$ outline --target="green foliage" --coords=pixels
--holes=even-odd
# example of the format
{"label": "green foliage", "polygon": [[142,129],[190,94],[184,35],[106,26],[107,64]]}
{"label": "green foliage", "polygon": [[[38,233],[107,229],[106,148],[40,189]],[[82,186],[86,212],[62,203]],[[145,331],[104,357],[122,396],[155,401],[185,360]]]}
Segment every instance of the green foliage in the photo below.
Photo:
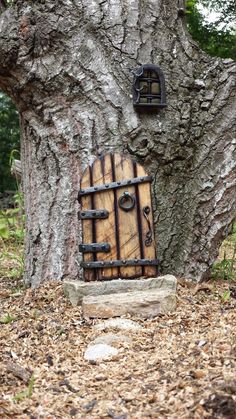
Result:
{"label": "green foliage", "polygon": [[232,280],[236,280],[236,276],[235,278],[236,273],[234,267],[233,269],[234,259],[228,259],[224,257],[225,258],[221,261],[214,264],[212,270],[212,277],[213,279]]}
{"label": "green foliage", "polygon": [[24,270],[24,260],[22,255],[18,255],[17,253],[8,251],[3,251],[1,255],[0,260],[3,259],[10,261],[11,262],[12,261],[16,262],[14,263],[15,267],[10,269],[8,272],[8,273],[7,277],[13,279],[17,279],[22,277]]}
{"label": "green foliage", "polygon": [[[223,1],[209,0],[187,0],[187,19],[189,31],[191,34],[194,40],[198,42],[200,47],[210,55],[225,58],[231,58],[236,60],[236,2],[232,0]],[[206,7],[211,11],[218,12],[219,16],[215,22],[210,23],[205,21],[204,17],[197,7],[199,4]]]}
{"label": "green foliage", "polygon": [[224,243],[225,248],[226,250],[229,246],[231,255],[227,257],[227,252],[225,249],[224,251],[223,259],[221,261],[217,262],[213,265],[212,272],[212,278],[215,279],[229,280],[236,281],[236,222],[234,222],[233,225],[233,230],[231,235],[226,239]]}
{"label": "green foliage", "polygon": [[6,273],[4,273],[4,269],[0,269],[0,275],[7,276],[8,278],[17,279],[22,277],[24,270],[24,259],[21,251],[19,254],[19,248],[21,248],[24,240],[24,215],[19,216],[18,212],[20,208],[15,208],[14,210],[0,211],[0,236],[2,248],[0,256],[0,265],[4,266],[7,260],[10,266]]}
{"label": "green foliage", "polygon": [[201,0],[201,4],[205,7],[210,11],[219,13],[218,19],[216,21],[215,25],[217,26],[223,22],[224,26],[231,24],[232,22],[236,23],[236,4],[235,0]]}
{"label": "green foliage", "polygon": [[16,319],[16,317],[12,316],[8,313],[6,313],[8,314],[0,318],[0,324],[8,324],[14,322]]}
{"label": "green foliage", "polygon": [[230,290],[226,290],[221,296],[222,301],[223,303],[227,303],[229,300],[231,296],[231,292]]}
{"label": "green foliage", "polygon": [[19,242],[22,243],[24,238],[24,224],[25,216],[20,212],[22,212],[20,208],[21,207],[18,207],[13,209],[5,210],[0,211],[0,238],[5,239],[11,239],[16,240],[19,244]]}
{"label": "green foliage", "polygon": [[10,172],[10,159],[11,153],[13,149],[19,149],[20,145],[19,122],[18,113],[11,99],[2,93],[0,93],[0,192],[9,189],[16,189],[16,183],[13,177]]}
{"label": "green foliage", "polygon": [[[0,276],[9,277],[7,278],[17,279],[22,277],[24,268],[24,261],[23,256],[21,250],[24,239],[24,235],[25,231],[24,227],[25,223],[25,217],[23,207],[23,198],[21,192],[17,191],[14,197],[16,206],[14,209],[4,210],[0,211],[0,243],[1,247],[0,262]],[[9,267],[5,273],[4,265],[8,265]]]}
{"label": "green foliage", "polygon": [[14,398],[15,401],[20,401],[25,399],[26,398],[31,398],[33,394],[34,385],[35,383],[35,379],[33,375],[32,376],[29,381],[28,388],[26,390],[15,395]]}
{"label": "green foliage", "polygon": [[[14,239],[18,243],[22,243],[24,238],[24,233],[25,219],[24,210],[23,195],[17,182],[16,183],[17,189],[14,196],[14,200],[15,208],[6,210],[0,210],[0,238],[5,239]],[[12,150],[10,154],[10,163],[13,164],[15,157],[15,155],[19,153],[17,150]]]}

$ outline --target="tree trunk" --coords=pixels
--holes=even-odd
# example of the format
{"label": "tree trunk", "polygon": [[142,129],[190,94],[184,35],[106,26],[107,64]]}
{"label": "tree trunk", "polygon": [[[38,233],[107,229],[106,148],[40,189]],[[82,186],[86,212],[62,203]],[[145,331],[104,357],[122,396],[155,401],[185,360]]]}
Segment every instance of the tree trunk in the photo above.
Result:
{"label": "tree trunk", "polygon": [[[157,252],[160,263],[160,273],[170,273],[200,280],[208,277],[210,268],[217,255],[220,244],[228,234],[235,215],[235,177],[236,161],[235,157],[236,137],[235,115],[236,103],[235,96],[236,66],[233,61],[208,57],[188,36],[184,17],[178,11],[178,0],[108,0],[102,1],[66,0],[33,2],[17,0],[0,16],[0,88],[13,98],[20,112],[22,140],[21,153],[26,215],[25,281],[35,287],[45,280],[54,279],[79,278],[79,259],[80,227],[77,216],[78,205],[76,200],[82,171],[96,156],[108,151],[118,151],[130,154],[154,176],[153,190]],[[168,106],[155,114],[139,114],[132,106],[131,88],[133,76],[130,70],[148,62],[161,66],[165,76]]]}

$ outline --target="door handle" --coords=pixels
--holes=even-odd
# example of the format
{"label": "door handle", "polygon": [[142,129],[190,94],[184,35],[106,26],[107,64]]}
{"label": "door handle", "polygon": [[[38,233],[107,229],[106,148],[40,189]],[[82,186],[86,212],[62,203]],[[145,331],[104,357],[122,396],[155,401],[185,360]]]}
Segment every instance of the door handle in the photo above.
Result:
{"label": "door handle", "polygon": [[127,212],[133,209],[135,205],[135,197],[131,194],[129,192],[125,191],[120,197],[118,201],[119,207],[123,210]]}
{"label": "door handle", "polygon": [[148,226],[148,230],[146,234],[145,244],[146,246],[150,246],[152,242],[152,235],[153,235],[150,221],[148,217],[150,213],[151,210],[149,206],[144,206],[143,209],[143,214],[147,222]]}

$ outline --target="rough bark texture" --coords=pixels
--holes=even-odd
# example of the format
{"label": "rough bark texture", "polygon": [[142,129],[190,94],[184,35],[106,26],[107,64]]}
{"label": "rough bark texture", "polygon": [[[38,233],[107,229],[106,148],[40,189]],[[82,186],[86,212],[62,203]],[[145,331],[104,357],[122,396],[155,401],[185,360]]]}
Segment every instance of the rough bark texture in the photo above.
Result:
{"label": "rough bark texture", "polygon": [[[235,113],[236,107],[235,92],[236,66],[233,61],[210,58],[191,41],[183,18],[178,15],[178,0],[94,0],[18,1],[0,16],[0,88],[12,97],[20,112],[22,135],[22,154],[25,200],[27,223],[25,280],[35,286],[47,279],[77,278],[79,274],[79,256],[80,228],[78,223],[76,198],[82,171],[96,156],[106,151],[120,151],[129,153],[154,176],[153,195],[154,200],[156,237],[161,272],[187,276],[197,280],[206,278],[223,239],[229,232],[231,222],[235,216],[235,152],[236,140]],[[128,71],[146,63],[155,63],[163,69],[166,81],[168,107],[155,115],[140,115],[133,109],[131,95],[132,74]]]}

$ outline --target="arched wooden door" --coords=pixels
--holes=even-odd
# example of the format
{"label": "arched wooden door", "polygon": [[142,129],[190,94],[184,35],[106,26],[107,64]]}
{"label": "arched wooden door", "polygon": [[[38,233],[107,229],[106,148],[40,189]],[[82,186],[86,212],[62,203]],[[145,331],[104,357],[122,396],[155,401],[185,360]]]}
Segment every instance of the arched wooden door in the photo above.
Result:
{"label": "arched wooden door", "polygon": [[153,219],[150,187],[152,179],[145,171],[143,167],[128,157],[117,153],[110,153],[96,159],[91,166],[87,167],[82,176],[79,194],[79,201],[81,205],[79,216],[82,221],[83,242],[80,246],[80,250],[83,254],[83,261],[81,265],[84,270],[84,281],[105,280],[119,278],[137,278],[142,276],[149,277],[155,276],[157,272],[157,264],[153,228]]}

